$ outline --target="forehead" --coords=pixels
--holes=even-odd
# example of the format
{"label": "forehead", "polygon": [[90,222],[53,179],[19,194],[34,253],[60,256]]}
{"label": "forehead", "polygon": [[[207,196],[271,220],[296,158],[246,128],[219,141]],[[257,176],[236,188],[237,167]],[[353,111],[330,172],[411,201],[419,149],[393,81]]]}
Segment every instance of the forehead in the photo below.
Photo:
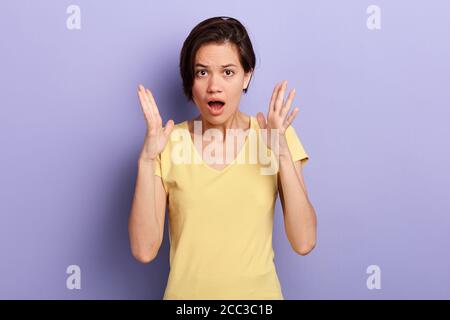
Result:
{"label": "forehead", "polygon": [[209,43],[201,46],[198,50],[195,57],[195,63],[198,63],[209,66],[219,66],[229,64],[233,64],[240,65],[239,60],[239,55],[238,50],[235,44],[231,43],[225,43],[221,44],[213,43]]}

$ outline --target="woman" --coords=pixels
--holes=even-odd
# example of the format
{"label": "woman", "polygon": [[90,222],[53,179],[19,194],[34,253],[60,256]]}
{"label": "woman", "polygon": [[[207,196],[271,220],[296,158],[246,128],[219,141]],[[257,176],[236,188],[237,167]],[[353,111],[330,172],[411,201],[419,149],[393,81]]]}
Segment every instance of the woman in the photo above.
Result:
{"label": "woman", "polygon": [[[216,17],[203,21],[194,28],[185,41],[180,56],[180,68],[185,95],[197,105],[199,117],[176,124],[170,119],[163,128],[158,108],[151,92],[140,85],[138,93],[147,124],[147,132],[138,163],[138,174],[129,223],[129,230],[132,254],[138,260],[146,264],[155,258],[163,239],[166,203],[169,208],[170,272],[163,299],[284,299],[273,261],[272,234],[275,201],[279,192],[282,205],[286,233],[292,247],[298,254],[305,255],[314,248],[316,241],[316,214],[308,198],[301,167],[309,159],[291,124],[297,113],[297,108],[289,113],[295,90],[284,100],[287,82],[276,85],[271,98],[267,119],[260,111],[255,118],[239,111],[239,103],[242,92],[246,92],[255,66],[255,55],[247,32],[242,24],[234,18]],[[263,145],[264,149],[257,152],[258,159],[276,159],[275,170],[262,170],[268,168],[267,161],[240,161],[247,155],[254,160],[256,147]],[[235,142],[228,133],[233,129],[243,134],[244,143]],[[182,153],[185,160],[177,161]],[[205,161],[208,156],[214,161]]]}

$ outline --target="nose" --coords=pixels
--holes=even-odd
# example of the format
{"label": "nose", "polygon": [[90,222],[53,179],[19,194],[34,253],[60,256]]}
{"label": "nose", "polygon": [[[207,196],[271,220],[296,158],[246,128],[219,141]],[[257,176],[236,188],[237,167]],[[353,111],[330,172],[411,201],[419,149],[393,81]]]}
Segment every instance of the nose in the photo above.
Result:
{"label": "nose", "polygon": [[212,74],[208,81],[208,85],[207,89],[208,93],[221,92],[220,79],[218,75]]}

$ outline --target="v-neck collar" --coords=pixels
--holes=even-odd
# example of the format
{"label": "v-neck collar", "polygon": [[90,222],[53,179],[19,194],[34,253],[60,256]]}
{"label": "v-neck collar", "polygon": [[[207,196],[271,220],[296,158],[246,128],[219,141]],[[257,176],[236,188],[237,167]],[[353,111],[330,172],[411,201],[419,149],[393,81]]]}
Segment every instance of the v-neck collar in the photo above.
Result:
{"label": "v-neck collar", "polygon": [[237,155],[227,166],[222,169],[216,169],[207,164],[203,159],[203,158],[199,153],[193,141],[189,130],[188,122],[187,119],[184,123],[185,128],[188,132],[189,133],[189,137],[190,145],[194,152],[194,154],[198,159],[201,165],[214,172],[218,174],[224,173],[234,166],[235,162],[243,155],[240,155],[244,152],[247,147],[247,146],[249,139],[250,130],[252,130],[253,129],[254,121],[252,116],[249,116],[249,130],[246,135],[245,140],[240,150]]}

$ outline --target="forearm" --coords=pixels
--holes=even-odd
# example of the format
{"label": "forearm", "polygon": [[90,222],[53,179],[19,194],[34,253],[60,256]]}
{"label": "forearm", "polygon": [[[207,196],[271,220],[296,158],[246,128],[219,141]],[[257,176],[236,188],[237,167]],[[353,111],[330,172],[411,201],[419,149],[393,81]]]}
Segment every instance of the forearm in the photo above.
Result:
{"label": "forearm", "polygon": [[309,252],[315,246],[316,240],[316,215],[314,209],[309,200],[306,191],[301,182],[300,178],[290,155],[287,151],[285,154],[281,154],[279,158],[279,176],[282,189],[284,204],[284,217],[286,233],[289,240],[294,249],[301,254]]}
{"label": "forearm", "polygon": [[132,253],[136,257],[144,260],[148,260],[154,256],[157,252],[161,241],[160,226],[156,213],[155,200],[155,184],[154,171],[155,165],[154,161],[146,161],[138,160],[138,171],[134,196],[129,221],[129,233]]}

